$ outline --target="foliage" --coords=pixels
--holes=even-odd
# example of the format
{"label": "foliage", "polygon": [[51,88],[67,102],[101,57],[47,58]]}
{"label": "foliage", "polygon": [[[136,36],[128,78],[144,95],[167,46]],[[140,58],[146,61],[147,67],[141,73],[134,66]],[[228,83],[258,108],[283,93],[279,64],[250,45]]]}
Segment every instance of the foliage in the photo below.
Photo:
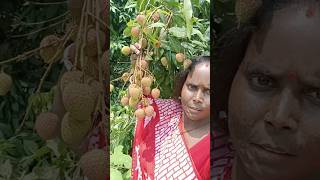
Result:
{"label": "foliage", "polygon": [[4,139],[0,140],[0,160],[1,164],[0,169],[0,179],[20,179],[24,180],[39,179],[45,179],[50,180],[57,179],[75,179],[80,178],[80,169],[76,165],[75,158],[75,154],[69,151],[65,145],[61,142],[56,140],[52,140],[44,142],[35,134],[31,131],[22,133],[18,136],[13,137],[7,140]]}
{"label": "foliage", "polygon": [[217,0],[213,5],[213,19],[212,23],[213,31],[213,36],[215,40],[217,37],[221,37],[223,32],[224,33],[229,31],[236,25],[236,21],[234,12],[235,0]]}
{"label": "foliage", "polygon": [[[150,62],[149,69],[156,78],[156,82],[154,86],[160,88],[162,98],[171,98],[173,89],[173,80],[176,73],[183,69],[183,64],[176,61],[176,53],[181,52],[186,54],[187,58],[192,58],[196,56],[209,54],[210,32],[210,25],[209,21],[210,13],[210,1],[196,0],[182,2],[173,0],[153,0],[149,1],[139,0],[121,0],[119,1],[111,1],[111,18],[110,69],[110,77],[115,88],[111,94],[110,114],[111,132],[110,136],[111,166],[111,179],[129,179],[130,175],[129,159],[128,155],[131,155],[132,148],[133,130],[135,123],[135,119],[132,108],[120,105],[119,101],[127,92],[127,84],[123,82],[119,81],[122,74],[129,71],[132,67],[129,57],[122,54],[120,49],[124,46],[128,46],[138,41],[136,37],[131,37],[131,28],[137,26],[136,16],[143,11],[146,19],[150,18],[155,11],[160,12],[160,21],[156,22],[148,21],[145,26],[153,30],[143,34],[149,44],[149,50],[153,51],[153,55],[148,56],[147,59]],[[161,64],[160,59],[165,56],[170,64],[166,67]],[[155,47],[156,41],[160,41],[160,48]]]}
{"label": "foliage", "polygon": [[[77,179],[81,178],[80,170],[77,166],[76,155],[65,146],[61,141],[57,140],[43,141],[33,129],[36,115],[51,108],[54,86],[58,78],[62,65],[58,64],[54,65],[44,83],[41,92],[34,93],[47,67],[42,61],[39,56],[35,55],[21,61],[3,65],[6,72],[12,76],[13,80],[13,86],[10,92],[5,96],[0,96],[0,179],[21,180],[27,180],[46,179],[50,180],[69,179]],[[64,31],[64,27],[67,17],[66,13],[67,9],[66,4],[52,5],[38,5],[19,0],[1,2],[0,15],[0,21],[2,25],[0,29],[0,35],[2,39],[0,46],[0,62],[18,55],[30,50],[38,47],[42,38],[49,34],[54,34],[61,35]],[[25,114],[28,107],[31,113]]]}
{"label": "foliage", "polygon": [[[135,119],[132,110],[127,107],[124,107],[118,103],[119,95],[122,95],[126,92],[118,88],[114,88],[116,93],[112,93],[111,101],[110,118],[110,125],[111,123],[110,130],[111,128],[110,137],[110,163],[111,179],[115,179],[119,174],[125,179],[130,179],[131,157],[128,155],[131,154],[131,150],[133,135],[133,130],[135,123]],[[126,160],[130,158],[130,161]]]}

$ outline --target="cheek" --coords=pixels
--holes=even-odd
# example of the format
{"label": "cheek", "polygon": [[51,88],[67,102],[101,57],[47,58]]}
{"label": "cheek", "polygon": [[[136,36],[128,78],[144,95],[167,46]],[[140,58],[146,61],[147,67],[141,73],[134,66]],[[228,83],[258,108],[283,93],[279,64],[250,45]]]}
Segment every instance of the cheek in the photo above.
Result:
{"label": "cheek", "polygon": [[233,139],[244,139],[249,137],[252,130],[256,122],[263,121],[265,113],[267,110],[268,104],[264,104],[269,100],[262,98],[256,94],[254,94],[248,85],[247,81],[244,76],[238,73],[235,78],[230,91],[228,109],[228,120],[230,133]]}
{"label": "cheek", "polygon": [[191,92],[187,90],[186,86],[183,86],[182,90],[181,91],[181,103],[183,104],[187,104],[192,98],[192,94]]}
{"label": "cheek", "polygon": [[319,119],[320,115],[320,110],[318,109],[311,109],[309,110],[305,110],[304,113],[305,115],[301,118],[299,128],[301,135],[302,138],[299,138],[300,141],[299,144],[303,145],[301,146],[305,145],[305,150],[307,154],[314,158],[317,157],[317,159],[318,163],[320,167],[320,153],[319,155],[320,149],[320,123]]}
{"label": "cheek", "polygon": [[206,98],[205,98],[204,102],[204,106],[207,112],[208,110],[210,113],[210,96]]}

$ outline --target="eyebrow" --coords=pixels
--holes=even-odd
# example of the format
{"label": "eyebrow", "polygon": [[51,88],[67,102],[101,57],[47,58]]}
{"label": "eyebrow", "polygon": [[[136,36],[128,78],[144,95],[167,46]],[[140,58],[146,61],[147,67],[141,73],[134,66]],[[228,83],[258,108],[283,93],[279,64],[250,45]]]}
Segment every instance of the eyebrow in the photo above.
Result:
{"label": "eyebrow", "polygon": [[[270,76],[274,78],[279,79],[283,78],[285,75],[284,73],[278,70],[276,70],[273,68],[268,68],[267,66],[263,65],[260,63],[256,63],[246,62],[244,67],[245,73],[249,73],[253,72],[261,73],[265,75]],[[308,86],[320,88],[320,71],[316,71],[315,73],[310,73],[306,76],[302,77],[301,74],[297,73],[298,81],[302,84],[306,86]]]}
{"label": "eyebrow", "polygon": [[[187,85],[191,85],[198,86],[200,85],[194,83],[188,82],[187,81]],[[207,85],[203,86],[204,88],[210,90],[210,84],[205,84]]]}
{"label": "eyebrow", "polygon": [[266,75],[277,77],[280,77],[283,73],[280,72],[280,70],[276,70],[275,68],[269,68],[265,65],[262,64],[258,62],[253,63],[251,62],[245,62],[244,67],[245,72],[257,72],[262,73]]}

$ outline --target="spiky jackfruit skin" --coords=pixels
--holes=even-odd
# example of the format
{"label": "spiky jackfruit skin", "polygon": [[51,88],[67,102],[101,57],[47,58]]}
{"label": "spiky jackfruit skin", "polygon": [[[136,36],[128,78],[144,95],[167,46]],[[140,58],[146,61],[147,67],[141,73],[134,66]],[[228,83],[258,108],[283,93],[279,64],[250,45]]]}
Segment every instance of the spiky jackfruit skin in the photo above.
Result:
{"label": "spiky jackfruit skin", "polygon": [[107,155],[105,151],[101,149],[96,149],[92,150],[83,155],[80,160],[80,166],[83,171],[84,175],[88,177],[89,180],[105,180],[107,175]]}
{"label": "spiky jackfruit skin", "polygon": [[57,137],[58,133],[60,120],[56,114],[49,112],[46,112],[39,114],[36,119],[35,125],[35,129],[40,137],[45,140],[53,139],[53,138]]}
{"label": "spiky jackfruit skin", "polygon": [[78,121],[68,112],[67,112],[64,117],[61,124],[61,136],[64,142],[69,145],[76,146],[80,144],[83,140],[91,127],[91,119],[88,119],[84,121]]}

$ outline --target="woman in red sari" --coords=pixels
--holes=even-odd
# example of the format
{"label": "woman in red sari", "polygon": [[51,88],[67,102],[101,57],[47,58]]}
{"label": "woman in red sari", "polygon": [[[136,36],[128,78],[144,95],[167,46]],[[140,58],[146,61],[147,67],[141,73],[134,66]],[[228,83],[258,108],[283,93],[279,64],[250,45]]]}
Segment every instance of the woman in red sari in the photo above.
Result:
{"label": "woman in red sari", "polygon": [[210,137],[209,133],[210,129],[210,57],[202,56],[196,60],[183,72],[178,77],[176,83],[175,96],[179,97],[177,100],[173,99],[155,99],[149,98],[150,103],[153,107],[155,111],[155,116],[143,119],[138,119],[135,130],[135,135],[132,153],[133,160],[132,171],[132,179],[200,179],[198,180],[210,179]]}
{"label": "woman in red sari", "polygon": [[[221,36],[223,44],[219,44],[218,57],[216,61],[215,86],[215,114],[220,116],[217,121],[213,121],[214,127],[212,155],[213,163],[211,167],[212,179],[217,180],[309,180],[319,179],[320,165],[320,86],[319,82],[320,63],[319,59],[320,55],[319,47],[320,39],[320,3],[316,0],[252,0],[248,7],[252,8],[256,2],[259,7],[256,13],[251,12],[254,16],[247,22],[242,22],[232,31],[235,35]],[[223,124],[228,126],[223,129]]]}

